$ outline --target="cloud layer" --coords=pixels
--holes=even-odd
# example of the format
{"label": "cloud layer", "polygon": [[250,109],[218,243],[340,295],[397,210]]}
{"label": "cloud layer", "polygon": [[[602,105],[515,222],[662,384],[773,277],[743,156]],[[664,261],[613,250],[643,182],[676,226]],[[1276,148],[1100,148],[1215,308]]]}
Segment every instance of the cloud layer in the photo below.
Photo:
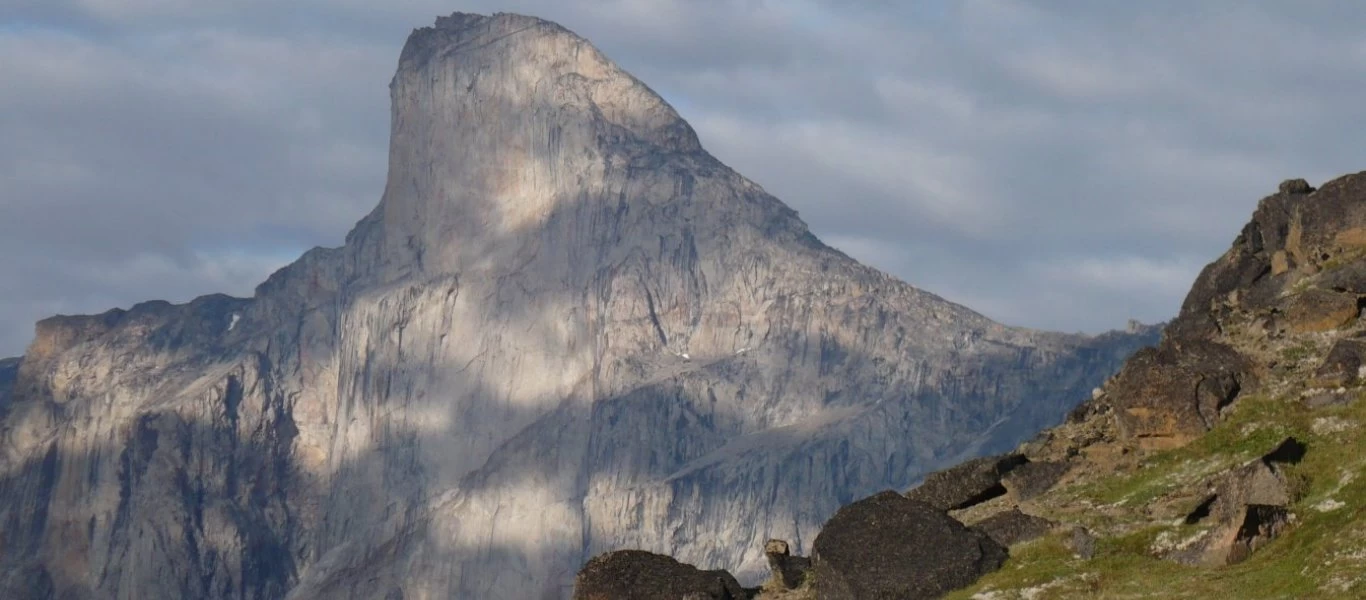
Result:
{"label": "cloud layer", "polygon": [[217,291],[241,295],[310,246],[339,244],[348,228],[377,202],[383,185],[388,131],[387,84],[406,33],[451,10],[524,12],[555,20],[587,37],[676,105],[713,153],[797,209],[820,237],[860,259],[1006,323],[1050,329],[1096,331],[1171,317],[1198,269],[1225,249],[1258,200],[1288,176],[1315,182],[1366,167],[1358,129],[1366,86],[1366,13],[1348,4],[1237,1],[1121,3],[985,0],[934,3],[732,0],[653,0],[370,3],[357,0],[207,3],[184,0],[0,0],[0,82],[0,281],[0,356],[21,353],[35,320],[54,313],[95,312],[152,298],[180,301]]}

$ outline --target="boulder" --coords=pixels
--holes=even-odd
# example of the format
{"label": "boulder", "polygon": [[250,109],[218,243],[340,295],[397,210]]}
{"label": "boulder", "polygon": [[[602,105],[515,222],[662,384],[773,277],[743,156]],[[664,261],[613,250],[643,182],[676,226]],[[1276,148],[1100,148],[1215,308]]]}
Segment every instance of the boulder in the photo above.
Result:
{"label": "boulder", "polygon": [[705,571],[666,556],[639,550],[622,550],[603,554],[593,558],[576,575],[573,600],[677,600],[682,597],[704,600],[741,600],[750,597],[732,575],[722,570]]}
{"label": "boulder", "polygon": [[1325,388],[1333,388],[1355,384],[1359,379],[1360,369],[1366,360],[1366,340],[1354,339],[1343,339],[1337,341],[1331,348],[1321,364],[1315,372],[1312,385]]}
{"label": "boulder", "polygon": [[1044,518],[1026,514],[1016,508],[992,516],[975,524],[973,528],[984,533],[1002,546],[1009,547],[1019,543],[1034,540],[1047,534],[1057,524]]}
{"label": "boulder", "polygon": [[810,568],[810,559],[790,554],[790,549],[787,541],[774,539],[768,541],[765,545],[765,554],[770,568],[772,584],[781,590],[790,590],[798,588],[804,581]]}
{"label": "boulder", "polygon": [[1020,454],[1006,454],[975,459],[928,475],[920,485],[908,491],[905,497],[922,502],[940,510],[957,510],[969,507],[1006,494],[1006,489],[1002,484],[1002,477],[1018,467],[1027,463],[1028,459]]}
{"label": "boulder", "polygon": [[1120,436],[1145,448],[1169,448],[1183,445],[1209,429],[1220,419],[1224,408],[1233,403],[1252,378],[1250,362],[1231,347],[1220,343],[1203,340],[1167,338],[1158,347],[1141,350],[1132,356],[1108,388],[1109,402],[1113,405]]}
{"label": "boulder", "polygon": [[1361,311],[1361,297],[1353,293],[1311,288],[1286,298],[1282,303],[1280,308],[1284,316],[1282,321],[1289,330],[1296,333],[1323,332],[1342,328],[1354,323]]}
{"label": "boulder", "polygon": [[1071,467],[1070,463],[1063,461],[1033,461],[1015,468],[1002,477],[1002,485],[1016,502],[1022,502],[1038,496],[1048,491],[1067,474]]}
{"label": "boulder", "polygon": [[1238,563],[1283,532],[1290,522],[1291,516],[1285,507],[1291,503],[1293,493],[1278,465],[1299,462],[1308,448],[1298,440],[1289,436],[1264,456],[1227,472],[1215,480],[1214,492],[1186,517],[1185,522],[1191,524],[1212,520],[1215,526],[1170,554],[1168,558],[1184,564],[1223,565]]}
{"label": "boulder", "polygon": [[1298,179],[1287,179],[1279,184],[1279,193],[1284,194],[1308,194],[1313,192],[1314,188],[1304,179],[1296,178]]}
{"label": "boulder", "polygon": [[813,545],[812,561],[815,577],[816,597],[826,600],[857,600],[879,598],[915,599],[937,598],[950,591],[969,585],[982,575],[998,569],[1007,557],[1006,549],[984,533],[969,528],[932,506],[889,490],[844,506],[825,524]]}
{"label": "boulder", "polygon": [[1366,260],[1349,258],[1344,256],[1331,263],[1325,265],[1324,270],[1317,281],[1317,286],[1325,289],[1362,294],[1366,294]]}
{"label": "boulder", "polygon": [[1248,558],[1251,554],[1279,536],[1287,529],[1293,517],[1284,506],[1251,504],[1243,506],[1225,522],[1208,531],[1192,542],[1167,557],[1182,564],[1212,566],[1235,564]]}

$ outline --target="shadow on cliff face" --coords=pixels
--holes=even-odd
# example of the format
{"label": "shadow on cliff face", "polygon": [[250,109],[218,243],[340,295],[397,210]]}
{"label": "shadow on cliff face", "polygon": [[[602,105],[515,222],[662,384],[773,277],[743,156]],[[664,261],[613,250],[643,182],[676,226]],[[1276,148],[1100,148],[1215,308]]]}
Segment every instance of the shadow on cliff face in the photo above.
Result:
{"label": "shadow on cliff face", "polygon": [[[860,265],[820,243],[790,209],[686,141],[692,130],[680,121],[647,135],[613,123],[595,123],[594,158],[605,163],[600,193],[556,190],[544,213],[473,241],[490,255],[450,268],[439,261],[472,241],[455,235],[426,239],[385,220],[400,200],[447,201],[447,194],[404,191],[409,182],[393,173],[383,203],[352,230],[343,249],[315,249],[259,286],[256,299],[144,307],[150,323],[132,319],[33,351],[13,404],[42,415],[45,428],[0,480],[3,564],[18,598],[113,596],[268,599],[300,587],[299,597],[402,598],[427,584],[464,597],[494,598],[493,590],[528,590],[536,577],[558,578],[529,596],[560,597],[578,565],[596,552],[628,546],[659,550],[690,543],[681,560],[746,572],[728,547],[744,547],[744,561],[759,561],[766,536],[788,537],[803,554],[822,522],[841,505],[881,489],[906,487],[926,472],[963,457],[1002,450],[1058,420],[1122,360],[1128,341],[1082,353],[1075,337],[1017,332]],[[473,360],[480,345],[521,346],[591,354],[581,389],[554,403],[509,401],[511,382],[460,374],[461,401],[494,407],[505,428],[451,461],[471,467],[451,475],[434,464],[442,448],[471,433],[460,406],[441,406],[439,377],[413,387],[414,345],[457,345],[441,357]],[[470,313],[520,330],[447,342],[443,331],[415,332],[401,313],[371,322],[357,316],[358,305],[445,289],[453,280],[477,306]],[[52,397],[55,371],[124,361],[131,352],[144,373],[83,371],[80,384]],[[519,156],[526,171],[556,172],[546,157],[563,150],[562,130],[547,126],[542,153]],[[199,376],[236,363],[253,365],[189,395]],[[137,406],[106,407],[115,388],[150,390]],[[513,200],[494,195],[459,209],[476,216]],[[507,113],[546,117],[545,105],[512,103]],[[450,207],[418,205],[415,219],[450,213]],[[450,379],[469,362],[430,364]],[[476,514],[494,525],[476,532],[460,516]],[[504,505],[551,513],[502,516]],[[321,443],[322,460],[306,455],[305,441]],[[663,517],[652,523],[640,516],[648,505]],[[502,180],[492,180],[466,183],[496,191]],[[581,335],[558,325],[568,319],[581,323]]]}
{"label": "shadow on cliff face", "polygon": [[[529,535],[513,540],[461,546],[439,538],[432,525],[439,512],[460,509],[459,499],[439,501],[441,490],[425,487],[370,490],[373,500],[361,508],[387,513],[368,527],[327,522],[326,508],[355,491],[346,474],[376,467],[395,480],[424,480],[423,468],[393,443],[368,450],[323,477],[300,466],[294,442],[298,432],[290,400],[272,391],[273,384],[234,373],[213,387],[197,408],[203,419],[190,419],[175,409],[145,408],[119,430],[120,437],[83,448],[76,439],[60,436],[0,479],[4,532],[0,562],[8,576],[0,590],[15,598],[91,597],[107,592],[197,598],[281,598],[312,568],[321,570],[315,597],[384,597],[405,586],[402,573],[461,556],[472,566],[504,564],[541,565],[570,556],[578,557],[559,584],[540,591],[545,598],[563,594],[576,566],[593,554],[625,544],[667,551],[683,531],[661,540],[593,538],[604,525],[588,517],[572,543]],[[752,495],[766,495],[771,505],[793,504],[764,515],[743,531],[690,530],[696,536],[731,534],[762,540],[775,523],[796,523],[795,543],[802,546],[837,507],[879,489],[904,487],[937,464],[918,464],[899,447],[897,435],[911,435],[916,414],[949,422],[954,408],[927,397],[901,399],[919,408],[898,407],[896,402],[838,416],[809,430],[755,433],[742,412],[719,412],[704,390],[749,359],[736,357],[588,405],[569,403],[552,412],[516,416],[533,424],[496,449],[482,466],[459,482],[463,498],[500,490],[514,494],[550,482],[559,497],[584,498],[595,480],[619,480],[625,487],[659,487],[669,505],[670,521],[733,510],[732,501],[759,503]],[[419,446],[448,433],[440,431],[395,431],[390,436]],[[588,470],[565,478],[559,468],[576,463],[562,454],[582,451]],[[949,462],[959,447],[947,438],[925,449]],[[708,567],[736,568],[718,556],[683,557]],[[328,553],[349,544],[354,547],[344,565],[328,564]],[[798,472],[806,482],[830,482],[823,496],[792,482]],[[885,446],[871,448],[857,440],[878,426]],[[620,438],[647,438],[648,445],[622,450]],[[335,544],[320,546],[321,531],[333,529]],[[766,435],[775,439],[746,447],[743,440]],[[262,361],[257,374],[278,370]],[[563,443],[566,439],[583,440],[578,448]]]}

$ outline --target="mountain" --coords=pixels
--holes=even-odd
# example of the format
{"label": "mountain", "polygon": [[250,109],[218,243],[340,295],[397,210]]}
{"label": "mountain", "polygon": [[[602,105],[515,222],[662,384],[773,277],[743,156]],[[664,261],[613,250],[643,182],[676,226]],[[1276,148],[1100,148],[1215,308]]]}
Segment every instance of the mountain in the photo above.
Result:
{"label": "mountain", "polygon": [[864,266],[815,239],[794,211],[705,152],[693,130],[667,103],[577,35],[555,24],[526,16],[456,14],[409,36],[393,79],[389,176],[381,201],[336,248],[315,248],[259,285],[251,299],[212,295],[181,305],[153,301],[93,316],[58,316],[39,322],[0,414],[0,596],[11,598],[556,598],[569,596],[573,575],[588,557],[623,546],[670,552],[691,562],[725,564],[751,580],[764,569],[763,540],[783,536],[801,552],[838,506],[878,489],[911,484],[930,470],[967,456],[1004,450],[1060,419],[1134,350],[1157,339],[1152,326],[1093,338],[1010,328]]}
{"label": "mountain", "polygon": [[1203,270],[1159,343],[1134,353],[1120,371],[1063,422],[1002,455],[978,458],[933,473],[903,494],[888,490],[843,506],[820,530],[809,558],[793,555],[782,539],[764,544],[773,574],[761,589],[719,590],[725,570],[705,572],[663,556],[617,550],[592,558],[577,576],[575,598],[589,599],[602,589],[625,590],[615,597],[662,598],[686,589],[703,597],[766,600],[836,600],[866,598],[997,600],[1044,598],[1366,598],[1366,421],[1366,171],[1333,179],[1317,190],[1301,179],[1286,180],[1275,194],[1265,197],[1229,250]]}

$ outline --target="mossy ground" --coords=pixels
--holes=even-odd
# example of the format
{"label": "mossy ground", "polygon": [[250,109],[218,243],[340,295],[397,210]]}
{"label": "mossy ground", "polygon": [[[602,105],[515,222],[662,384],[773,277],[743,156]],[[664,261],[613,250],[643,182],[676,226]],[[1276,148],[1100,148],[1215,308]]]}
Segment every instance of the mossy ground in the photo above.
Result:
{"label": "mossy ground", "polygon": [[[1366,598],[1366,430],[1366,401],[1359,390],[1350,392],[1354,399],[1346,405],[1312,409],[1298,401],[1298,393],[1276,398],[1252,397],[1241,399],[1221,424],[1188,446],[1148,456],[1133,470],[1057,489],[1034,503],[1036,513],[1067,522],[1079,522],[1101,533],[1095,557],[1087,561],[1073,556],[1061,533],[1014,548],[1004,568],[949,596],[956,599],[1061,598]],[[1153,547],[1198,533],[1200,525],[1184,525],[1178,517],[1200,498],[1199,483],[1213,475],[1269,452],[1286,436],[1294,436],[1309,447],[1301,463],[1284,467],[1297,496],[1290,508],[1297,518],[1290,530],[1244,562],[1226,567],[1187,567],[1158,557]]]}

